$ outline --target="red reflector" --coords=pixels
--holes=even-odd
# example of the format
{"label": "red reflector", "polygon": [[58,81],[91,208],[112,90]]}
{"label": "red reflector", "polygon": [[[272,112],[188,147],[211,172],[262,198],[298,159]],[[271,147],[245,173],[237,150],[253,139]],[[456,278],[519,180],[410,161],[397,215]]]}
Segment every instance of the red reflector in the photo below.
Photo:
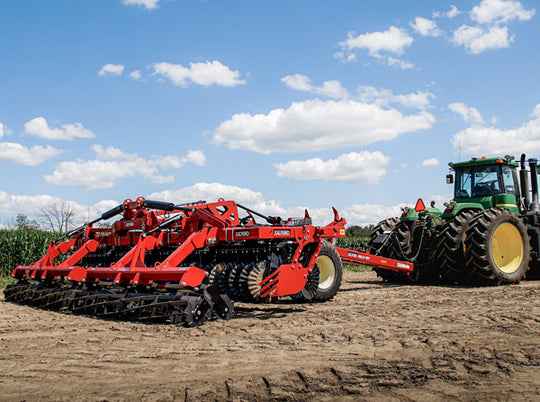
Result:
{"label": "red reflector", "polygon": [[415,209],[416,212],[424,211],[426,208],[421,198],[419,198],[416,204]]}
{"label": "red reflector", "polygon": [[496,162],[498,163],[502,163],[505,162],[501,159],[497,159]]}

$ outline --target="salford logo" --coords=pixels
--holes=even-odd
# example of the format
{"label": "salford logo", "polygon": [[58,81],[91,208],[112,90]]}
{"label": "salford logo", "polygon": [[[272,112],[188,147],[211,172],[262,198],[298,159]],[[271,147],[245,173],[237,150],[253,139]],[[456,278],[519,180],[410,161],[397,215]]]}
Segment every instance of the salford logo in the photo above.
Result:
{"label": "salford logo", "polygon": [[289,236],[290,234],[290,230],[274,230],[274,235],[277,236]]}
{"label": "salford logo", "polygon": [[365,260],[369,260],[372,259],[368,256],[366,256],[354,253],[348,252],[348,256],[351,257],[352,257]]}
{"label": "salford logo", "polygon": [[245,237],[249,236],[249,230],[245,230],[243,231],[236,231],[235,234],[236,237]]}

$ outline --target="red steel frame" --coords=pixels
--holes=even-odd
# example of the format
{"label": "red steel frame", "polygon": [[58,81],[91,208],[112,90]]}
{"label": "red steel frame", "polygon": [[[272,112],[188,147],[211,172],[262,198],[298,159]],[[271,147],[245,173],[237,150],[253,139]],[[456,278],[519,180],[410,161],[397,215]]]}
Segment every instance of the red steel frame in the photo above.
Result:
{"label": "red steel frame", "polygon": [[412,262],[402,261],[392,259],[371,254],[370,254],[369,250],[362,251],[345,249],[337,247],[336,248],[343,262],[359,265],[366,265],[374,268],[385,269],[407,274],[413,273],[414,265]]}

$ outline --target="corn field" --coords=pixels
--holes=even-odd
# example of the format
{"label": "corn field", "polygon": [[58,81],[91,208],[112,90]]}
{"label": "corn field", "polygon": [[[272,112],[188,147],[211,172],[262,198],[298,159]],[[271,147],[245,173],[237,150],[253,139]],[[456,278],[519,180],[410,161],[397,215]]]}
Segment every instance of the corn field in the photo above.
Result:
{"label": "corn field", "polygon": [[[51,240],[59,237],[58,233],[51,232],[32,229],[22,229],[17,230],[9,229],[0,229],[0,277],[8,277],[17,265],[27,265],[40,259],[45,253]],[[348,234],[346,238],[341,238],[337,240],[337,246],[345,248],[355,248],[366,244],[369,238],[365,237],[355,237]]]}
{"label": "corn field", "polygon": [[40,259],[45,253],[51,240],[58,237],[57,233],[31,229],[19,230],[14,230],[0,229],[0,277],[4,277],[9,276],[15,267],[19,265],[27,265]]}

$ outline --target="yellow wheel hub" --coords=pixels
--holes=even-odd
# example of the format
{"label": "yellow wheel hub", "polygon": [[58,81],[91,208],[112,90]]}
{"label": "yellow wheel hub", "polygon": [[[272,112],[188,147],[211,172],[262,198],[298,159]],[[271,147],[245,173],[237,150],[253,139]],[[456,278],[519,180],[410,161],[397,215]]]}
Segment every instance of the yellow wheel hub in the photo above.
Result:
{"label": "yellow wheel hub", "polygon": [[493,259],[499,270],[507,274],[514,273],[521,265],[524,255],[523,239],[518,229],[512,223],[504,223],[497,227],[493,235],[491,250]]}
{"label": "yellow wheel hub", "polygon": [[316,264],[319,269],[320,276],[319,277],[319,289],[326,289],[330,287],[333,283],[336,272],[336,270],[332,259],[327,256],[323,255],[324,256],[319,256],[316,260]]}

